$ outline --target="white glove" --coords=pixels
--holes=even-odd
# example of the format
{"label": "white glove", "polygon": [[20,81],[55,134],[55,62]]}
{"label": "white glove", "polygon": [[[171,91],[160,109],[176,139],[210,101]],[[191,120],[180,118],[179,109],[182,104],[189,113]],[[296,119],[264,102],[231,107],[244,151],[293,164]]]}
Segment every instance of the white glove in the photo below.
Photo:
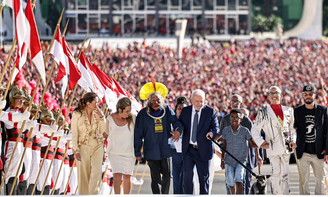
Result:
{"label": "white glove", "polygon": [[36,120],[28,120],[30,121],[26,121],[25,129],[26,128],[27,129],[34,128],[36,126],[37,122]]}
{"label": "white glove", "polygon": [[31,113],[26,110],[24,113],[12,113],[12,122],[23,122],[25,120],[29,120],[30,114]]}
{"label": "white glove", "polygon": [[64,132],[64,130],[59,130],[55,132],[54,133],[54,137],[58,137],[63,136]]}
{"label": "white glove", "polygon": [[4,109],[6,105],[6,100],[1,100],[0,103],[0,109]]}
{"label": "white glove", "polygon": [[50,125],[41,124],[41,126],[40,133],[45,134],[49,134],[57,131],[57,125],[53,125],[49,126]]}
{"label": "white glove", "polygon": [[72,135],[70,134],[68,135],[64,135],[61,137],[61,141],[65,141],[72,140]]}

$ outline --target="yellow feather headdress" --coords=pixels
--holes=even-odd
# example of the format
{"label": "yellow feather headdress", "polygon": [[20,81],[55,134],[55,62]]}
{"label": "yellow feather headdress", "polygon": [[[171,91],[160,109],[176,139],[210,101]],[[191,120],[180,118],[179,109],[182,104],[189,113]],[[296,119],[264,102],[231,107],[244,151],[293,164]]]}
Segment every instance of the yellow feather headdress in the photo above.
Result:
{"label": "yellow feather headdress", "polygon": [[145,84],[141,89],[139,95],[142,100],[147,100],[149,95],[154,92],[159,92],[164,99],[168,93],[168,90],[164,84],[157,82],[156,83],[154,78],[151,78],[151,82]]}

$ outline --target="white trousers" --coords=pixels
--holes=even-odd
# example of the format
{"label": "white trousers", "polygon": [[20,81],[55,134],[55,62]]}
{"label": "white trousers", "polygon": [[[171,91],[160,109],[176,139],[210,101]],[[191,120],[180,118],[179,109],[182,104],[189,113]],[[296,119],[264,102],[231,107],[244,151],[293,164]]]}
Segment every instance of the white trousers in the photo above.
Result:
{"label": "white trousers", "polygon": [[[51,160],[45,159],[45,161],[40,173],[39,179],[37,185],[37,189],[40,191],[42,191],[44,183],[46,183],[45,186],[50,186],[51,184],[52,173],[53,165],[50,166]],[[46,175],[47,175],[49,168],[50,170],[49,174],[47,178],[46,180]],[[43,159],[43,157],[41,160],[41,164]]]}
{"label": "white trousers", "polygon": [[[310,179],[310,166],[312,167],[315,178],[315,195],[325,195],[324,191],[326,174],[325,167],[325,161],[322,159],[318,159],[317,155],[315,154],[303,153],[302,157],[297,161],[299,161],[300,169],[305,195],[310,195],[309,183]],[[301,183],[299,185],[299,191],[302,196],[303,193]]]}
{"label": "white trousers", "polygon": [[289,154],[286,154],[282,155],[277,155],[271,156],[269,157],[272,170],[271,183],[272,181],[272,191],[274,195],[288,195],[289,193],[289,160],[290,156]]}
{"label": "white trousers", "polygon": [[[19,175],[20,175],[22,170],[22,166],[24,165],[21,165],[20,169],[18,169],[18,165],[21,159],[22,154],[24,147],[23,149],[23,144],[22,142],[18,142],[17,146],[15,151],[11,162],[9,166],[8,165],[10,158],[13,152],[14,147],[16,142],[14,141],[6,141],[5,154],[5,160],[6,158],[4,169],[6,170],[8,167],[9,169],[5,178],[5,184],[7,184],[10,177],[15,177],[18,170],[19,170],[18,176]],[[18,184],[18,181],[16,181],[16,184]]]}
{"label": "white trousers", "polygon": [[40,164],[41,159],[41,155],[40,157],[41,152],[36,150],[32,150],[32,160],[29,179],[28,180],[28,184],[26,185],[35,184],[36,180],[40,167],[41,163]]}

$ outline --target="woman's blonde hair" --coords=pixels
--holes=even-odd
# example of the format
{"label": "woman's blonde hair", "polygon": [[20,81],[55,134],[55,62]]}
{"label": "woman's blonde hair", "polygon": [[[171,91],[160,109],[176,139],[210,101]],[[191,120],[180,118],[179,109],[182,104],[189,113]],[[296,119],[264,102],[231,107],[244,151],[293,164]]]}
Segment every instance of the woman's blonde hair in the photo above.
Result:
{"label": "woman's blonde hair", "polygon": [[[116,110],[118,114],[119,112],[120,114],[119,109],[121,109],[123,113],[123,111],[125,108],[130,106],[130,108],[132,103],[131,101],[128,97],[124,97],[120,99],[119,99],[116,105]],[[133,120],[131,115],[127,118],[128,126],[129,131],[130,129],[130,124],[132,123],[134,126]]]}

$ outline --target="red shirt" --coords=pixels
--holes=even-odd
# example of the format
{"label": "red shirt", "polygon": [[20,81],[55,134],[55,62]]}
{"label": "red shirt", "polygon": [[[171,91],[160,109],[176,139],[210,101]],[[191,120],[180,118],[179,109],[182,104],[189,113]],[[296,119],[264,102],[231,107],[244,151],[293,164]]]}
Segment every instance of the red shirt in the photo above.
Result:
{"label": "red shirt", "polygon": [[277,117],[278,118],[279,116],[282,121],[284,120],[284,118],[282,109],[281,104],[272,104],[270,105]]}

